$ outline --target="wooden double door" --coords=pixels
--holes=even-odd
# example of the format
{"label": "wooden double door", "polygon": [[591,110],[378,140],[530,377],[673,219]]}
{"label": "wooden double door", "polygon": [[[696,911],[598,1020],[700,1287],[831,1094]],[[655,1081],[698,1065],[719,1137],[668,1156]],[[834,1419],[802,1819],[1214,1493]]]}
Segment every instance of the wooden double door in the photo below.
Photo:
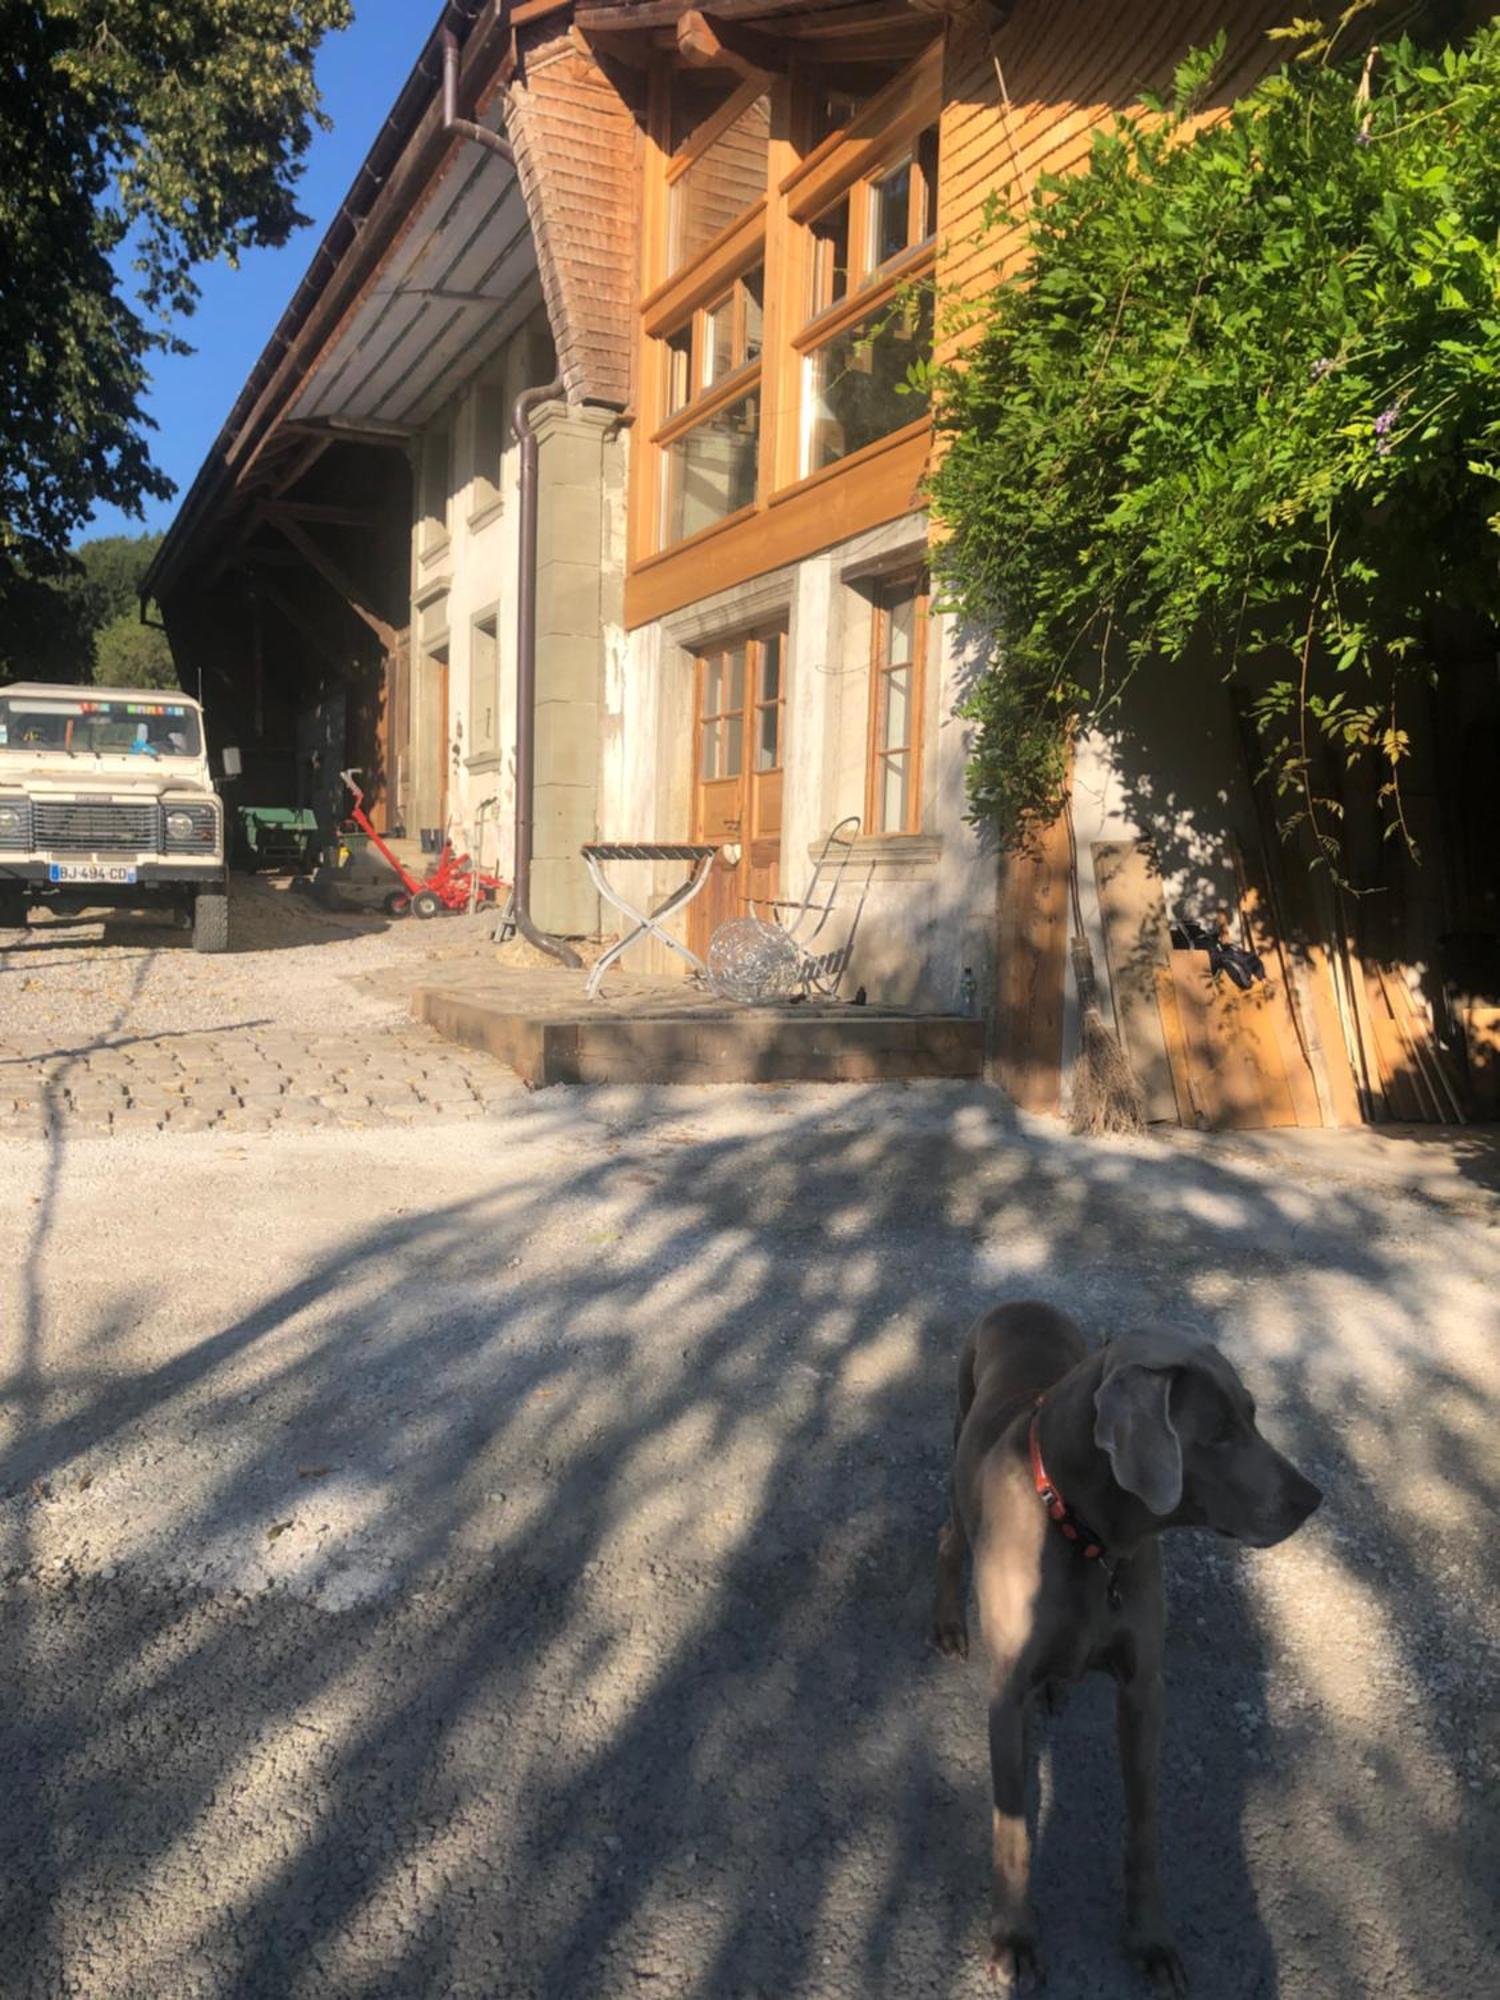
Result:
{"label": "wooden double door", "polygon": [[703,652],[695,669],[693,839],[724,846],[706,887],[689,908],[689,942],[702,956],[716,927],[779,896],[782,822],[785,696],[787,646],[784,628],[769,627]]}

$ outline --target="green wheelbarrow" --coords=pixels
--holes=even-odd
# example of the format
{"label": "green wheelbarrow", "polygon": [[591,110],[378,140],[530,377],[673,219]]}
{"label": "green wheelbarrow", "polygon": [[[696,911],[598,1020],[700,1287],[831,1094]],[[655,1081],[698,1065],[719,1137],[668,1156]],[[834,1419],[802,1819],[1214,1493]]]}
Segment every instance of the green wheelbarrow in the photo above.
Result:
{"label": "green wheelbarrow", "polygon": [[303,872],[311,871],[319,857],[321,843],[316,816],[312,811],[287,807],[241,805],[234,808],[238,833],[237,846],[240,865],[250,870],[292,869]]}

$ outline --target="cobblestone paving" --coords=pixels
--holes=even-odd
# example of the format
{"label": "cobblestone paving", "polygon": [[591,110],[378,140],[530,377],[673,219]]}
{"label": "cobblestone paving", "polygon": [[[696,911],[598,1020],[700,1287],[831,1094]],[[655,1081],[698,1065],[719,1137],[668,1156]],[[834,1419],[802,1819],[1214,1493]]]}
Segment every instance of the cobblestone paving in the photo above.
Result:
{"label": "cobblestone paving", "polygon": [[492,1059],[450,1045],[407,1018],[403,995],[432,955],[475,948],[459,918],[449,930],[335,917],[307,908],[267,883],[235,883],[236,933],[243,947],[222,958],[194,955],[185,935],[133,918],[98,924],[56,923],[35,916],[27,931],[0,931],[0,1139],[170,1131],[362,1128],[477,1117],[515,1096],[518,1081]]}

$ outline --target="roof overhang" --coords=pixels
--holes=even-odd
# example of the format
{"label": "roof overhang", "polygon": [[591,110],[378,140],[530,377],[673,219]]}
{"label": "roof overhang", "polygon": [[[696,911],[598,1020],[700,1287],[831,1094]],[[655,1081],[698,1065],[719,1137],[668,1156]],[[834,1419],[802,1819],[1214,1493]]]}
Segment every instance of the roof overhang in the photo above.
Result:
{"label": "roof overhang", "polygon": [[[442,100],[442,37],[447,30],[461,37],[460,102],[481,117],[513,67],[512,13],[539,11],[531,0],[514,9],[506,0],[449,0],[275,331],[254,367],[142,582],[142,594],[164,600],[205,535],[219,533],[265,485],[284,488],[287,468],[307,445],[309,412],[319,424],[361,427],[358,441],[397,443],[450,391],[464,338],[485,322],[494,345],[509,333],[496,319],[527,313],[535,302],[533,276],[515,243],[520,198],[509,166],[445,130]],[[459,245],[446,226],[483,213],[505,231],[506,257],[450,255]],[[414,392],[391,397],[387,377],[361,365],[360,356],[383,371],[409,364]],[[370,404],[378,386],[383,409]]]}

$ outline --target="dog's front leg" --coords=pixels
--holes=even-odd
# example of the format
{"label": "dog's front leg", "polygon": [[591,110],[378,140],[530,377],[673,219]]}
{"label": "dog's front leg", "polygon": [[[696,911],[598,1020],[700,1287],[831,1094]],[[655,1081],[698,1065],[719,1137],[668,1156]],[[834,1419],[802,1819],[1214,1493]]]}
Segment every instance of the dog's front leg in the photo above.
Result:
{"label": "dog's front leg", "polygon": [[1158,1796],[1163,1697],[1160,1672],[1148,1669],[1121,1680],[1117,1690],[1117,1713],[1126,1813],[1126,1849],[1127,1941],[1130,1952],[1160,1992],[1181,1995],[1187,1992],[1186,1972],[1166,1922],[1160,1888],[1158,1848]]}
{"label": "dog's front leg", "polygon": [[997,1669],[989,1711],[989,1734],[993,1803],[993,1886],[990,1973],[1005,1992],[1031,1991],[1042,1976],[1030,1899],[1030,1842],[1026,1814],[1029,1738],[1025,1692],[1015,1668]]}

